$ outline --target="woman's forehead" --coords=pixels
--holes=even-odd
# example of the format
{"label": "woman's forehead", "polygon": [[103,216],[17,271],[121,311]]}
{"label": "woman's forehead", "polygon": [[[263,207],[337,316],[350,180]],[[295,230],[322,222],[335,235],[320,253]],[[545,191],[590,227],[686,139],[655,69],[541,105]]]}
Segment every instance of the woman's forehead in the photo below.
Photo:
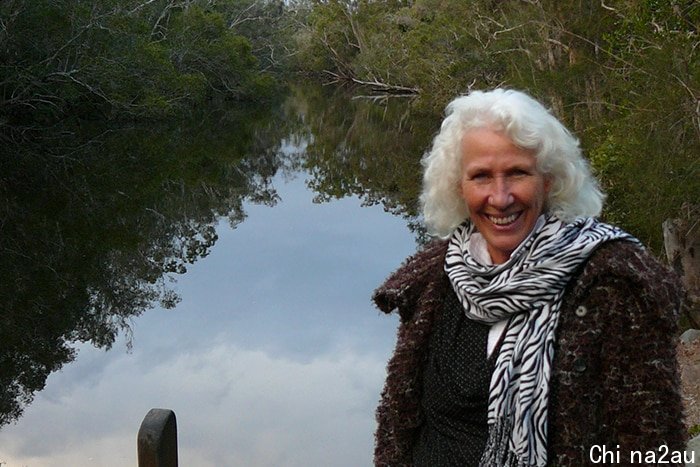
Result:
{"label": "woman's forehead", "polygon": [[494,155],[502,156],[509,155],[518,155],[534,157],[534,151],[515,144],[509,136],[503,132],[486,129],[476,129],[469,131],[463,135],[461,143],[461,150],[463,157]]}

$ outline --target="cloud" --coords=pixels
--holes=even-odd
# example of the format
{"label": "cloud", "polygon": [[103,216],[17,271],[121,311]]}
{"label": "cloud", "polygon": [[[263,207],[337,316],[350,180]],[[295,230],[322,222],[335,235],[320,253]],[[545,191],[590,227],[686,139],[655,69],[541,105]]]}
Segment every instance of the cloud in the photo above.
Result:
{"label": "cloud", "polygon": [[385,362],[380,358],[345,351],[325,355],[305,363],[290,359],[273,358],[261,351],[244,350],[229,344],[219,343],[204,352],[175,355],[148,370],[134,382],[133,377],[139,366],[139,354],[124,355],[110,362],[97,384],[78,386],[54,399],[39,397],[22,421],[23,428],[1,437],[0,460],[7,462],[7,467],[24,466],[120,466],[136,464],[136,435],[140,422],[151,407],[172,408],[177,415],[181,465],[198,466],[355,466],[371,464],[374,424],[373,413],[384,376]]}

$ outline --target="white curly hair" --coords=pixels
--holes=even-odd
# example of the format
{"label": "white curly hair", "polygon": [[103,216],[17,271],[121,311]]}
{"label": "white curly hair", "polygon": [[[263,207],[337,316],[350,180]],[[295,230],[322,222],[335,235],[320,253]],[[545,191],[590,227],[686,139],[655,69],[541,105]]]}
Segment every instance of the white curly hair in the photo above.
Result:
{"label": "white curly hair", "polygon": [[470,216],[459,189],[461,174],[462,138],[469,129],[484,128],[505,133],[517,146],[534,151],[538,170],[550,179],[551,187],[544,206],[545,211],[556,216],[566,223],[579,216],[596,216],[600,214],[604,197],[583,156],[577,139],[540,103],[528,95],[520,91],[499,88],[489,91],[472,91],[467,95],[458,97],[448,104],[445,118],[429,152],[422,159],[424,170],[422,193],[420,199],[425,223],[429,233],[443,237],[449,236],[457,226]]}

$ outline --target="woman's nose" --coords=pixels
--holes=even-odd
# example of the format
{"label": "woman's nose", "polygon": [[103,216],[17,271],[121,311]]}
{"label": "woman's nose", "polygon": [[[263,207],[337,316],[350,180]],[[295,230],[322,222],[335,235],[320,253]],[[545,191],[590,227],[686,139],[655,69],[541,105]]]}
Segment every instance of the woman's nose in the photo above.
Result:
{"label": "woman's nose", "polygon": [[514,198],[511,192],[510,185],[504,177],[497,177],[493,180],[491,192],[489,196],[489,204],[499,209],[503,209],[508,207],[514,202]]}

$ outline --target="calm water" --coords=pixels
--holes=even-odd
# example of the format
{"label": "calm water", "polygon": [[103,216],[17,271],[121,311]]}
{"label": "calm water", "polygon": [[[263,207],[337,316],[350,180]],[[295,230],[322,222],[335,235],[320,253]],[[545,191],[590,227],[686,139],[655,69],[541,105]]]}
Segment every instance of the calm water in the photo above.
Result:
{"label": "calm water", "polygon": [[[371,464],[375,409],[394,339],[396,317],[380,316],[369,301],[373,289],[415,249],[418,234],[412,230],[416,168],[427,129],[419,131],[394,116],[410,112],[408,101],[380,105],[329,95],[322,88],[294,93],[274,115],[264,115],[246,129],[233,125],[209,136],[179,128],[167,131],[161,142],[155,132],[102,142],[101,157],[90,153],[68,170],[67,190],[27,196],[27,215],[14,217],[15,225],[44,226],[14,243],[48,245],[43,254],[36,253],[34,272],[46,264],[74,264],[55,294],[39,293],[52,314],[70,315],[69,305],[93,315],[113,313],[110,324],[123,319],[131,324],[132,335],[119,334],[110,352],[79,343],[77,358],[52,374],[18,422],[0,429],[0,466],[136,466],[136,433],[146,412],[153,407],[171,408],[177,413],[180,463],[193,466],[354,466]],[[91,290],[85,302],[48,301],[82,287]],[[54,340],[71,334],[63,329],[44,333]],[[45,211],[32,205],[64,199]],[[36,194],[30,179],[17,190]],[[57,231],[63,234],[62,246],[75,242],[75,249],[56,245]],[[138,317],[129,314],[149,305],[156,306]],[[187,274],[174,274],[175,264],[187,268]],[[108,294],[113,290],[126,290],[118,300]],[[182,301],[176,304],[168,289],[177,293]],[[85,200],[88,206],[71,204],[76,198]],[[387,135],[407,134],[397,142]],[[92,338],[104,339],[98,328]],[[17,207],[26,201],[18,194]],[[326,135],[316,134],[323,125]]]}

